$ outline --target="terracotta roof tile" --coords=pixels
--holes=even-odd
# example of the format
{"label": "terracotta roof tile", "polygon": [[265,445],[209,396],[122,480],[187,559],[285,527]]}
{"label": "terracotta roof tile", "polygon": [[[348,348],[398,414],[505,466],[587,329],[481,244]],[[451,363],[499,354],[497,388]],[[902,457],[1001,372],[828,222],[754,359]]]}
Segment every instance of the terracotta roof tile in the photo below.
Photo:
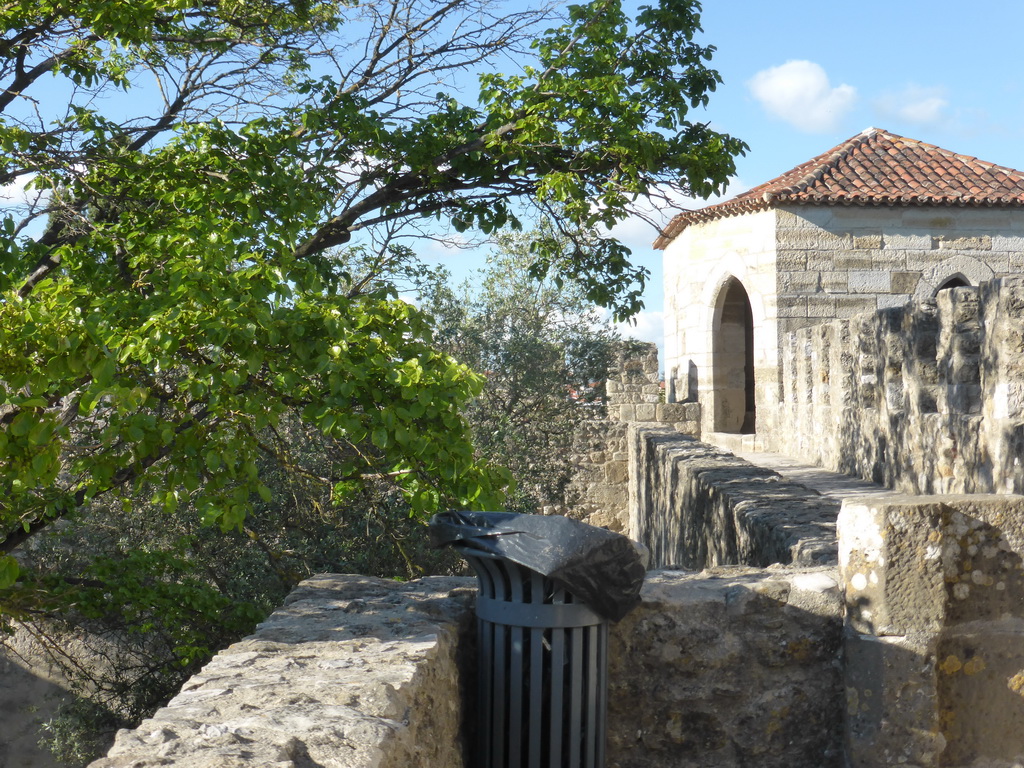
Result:
{"label": "terracotta roof tile", "polygon": [[1024,206],[1024,173],[946,150],[933,145],[896,135],[880,129],[871,128],[826,152],[761,185],[755,187],[727,201],[696,210],[683,212],[674,217],[653,245],[661,250],[690,224],[769,208],[779,204],[856,205],[887,205],[891,204],[981,206]]}

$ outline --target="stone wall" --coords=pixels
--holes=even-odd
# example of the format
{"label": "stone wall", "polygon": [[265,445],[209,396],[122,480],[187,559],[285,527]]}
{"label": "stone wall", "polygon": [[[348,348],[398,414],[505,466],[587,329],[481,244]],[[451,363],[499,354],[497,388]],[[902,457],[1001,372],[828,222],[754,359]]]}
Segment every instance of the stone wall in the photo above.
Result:
{"label": "stone wall", "polygon": [[841,761],[841,726],[843,706],[840,659],[841,609],[834,568],[798,569],[777,567],[764,570],[738,567],[714,569],[700,574],[671,571],[650,572],[642,592],[643,603],[610,630],[608,768],[839,768]]}
{"label": "stone wall", "polygon": [[[404,584],[357,576],[321,576],[303,583],[254,635],[219,653],[167,706],[133,731],[122,731],[107,757],[94,762],[90,768],[172,764],[181,768],[277,767],[282,768],[464,768],[474,724],[459,695],[472,696],[465,664],[474,651],[467,629],[472,621],[474,579],[428,579]],[[760,768],[838,768],[842,691],[837,657],[841,640],[841,605],[834,569],[756,571],[740,568],[703,573],[661,572],[649,574],[638,609],[610,629],[608,768],[678,768],[756,765]]]}
{"label": "stone wall", "polygon": [[840,506],[838,502],[785,479],[772,470],[755,466],[731,454],[683,435],[670,428],[636,424],[630,428],[630,502],[628,535],[649,548],[653,567],[674,566],[695,569],[724,564],[764,566],[774,563],[792,563],[807,565],[835,562],[835,522]]}
{"label": "stone wall", "polygon": [[728,396],[728,387],[716,373],[716,337],[721,327],[724,296],[733,281],[739,281],[748,295],[752,314],[758,431],[783,427],[777,410],[785,377],[780,378],[782,349],[788,334],[806,327],[931,297],[947,279],[959,276],[972,285],[1024,271],[1024,213],[1014,209],[907,206],[800,206],[787,206],[688,225],[666,248],[664,254],[666,369],[669,379],[686,382],[672,389],[669,401],[689,400],[693,391],[703,405],[703,431],[737,431],[714,423],[721,410],[717,401]]}
{"label": "stone wall", "polygon": [[[779,429],[763,433],[769,447],[832,470],[854,474],[906,493],[1024,492],[1024,289],[1024,278],[1000,278],[976,288],[956,288],[940,292],[936,298],[799,330],[787,338],[782,364],[785,387]],[[823,424],[836,424],[836,429],[820,429]]]}
{"label": "stone wall", "polygon": [[578,434],[575,475],[569,494],[572,503],[568,509],[551,509],[544,512],[566,514],[617,532],[625,532],[628,524],[628,476],[629,460],[627,436],[628,426],[633,423],[668,425],[681,433],[700,437],[700,406],[695,403],[665,403],[659,376],[657,345],[651,343],[628,341],[621,344],[606,386],[606,395],[604,412],[584,422]]}
{"label": "stone wall", "polygon": [[466,671],[474,590],[469,579],[427,578],[406,584],[367,577],[324,575],[302,582],[253,635],[220,652],[168,705],[135,729],[120,731],[108,756],[92,763],[91,768],[133,768],[144,765],[172,765],[182,768],[226,768],[274,766],[278,768],[409,768],[461,768],[465,765],[464,698],[468,689]]}
{"label": "stone wall", "polygon": [[847,625],[844,647],[847,706],[846,744],[850,768],[879,768],[895,765],[989,768],[1010,768],[1024,764],[1024,498],[1015,495],[982,496],[891,497],[868,503],[845,503],[839,519],[841,574],[845,590]]}
{"label": "stone wall", "polygon": [[[1017,768],[1024,757],[1024,496],[888,497],[845,504],[838,525],[840,567],[716,567],[699,573],[661,569],[648,574],[638,607],[609,631],[608,768],[881,768],[898,764],[920,768]],[[303,583],[254,635],[219,653],[166,708],[134,730],[121,732],[112,751],[91,768],[161,765],[212,768],[259,766],[346,768],[468,768],[472,745],[472,610],[476,588],[473,579],[430,578],[405,584],[357,576],[321,576]],[[695,453],[694,481],[709,494],[732,494],[737,515],[747,510],[742,465]],[[769,476],[758,476],[766,513],[785,514],[797,498]]]}

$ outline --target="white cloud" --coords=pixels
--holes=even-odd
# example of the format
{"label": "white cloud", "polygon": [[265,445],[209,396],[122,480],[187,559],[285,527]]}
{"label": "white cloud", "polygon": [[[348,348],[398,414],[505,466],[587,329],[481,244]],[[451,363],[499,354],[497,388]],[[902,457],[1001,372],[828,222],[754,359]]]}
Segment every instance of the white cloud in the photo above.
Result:
{"label": "white cloud", "polygon": [[617,323],[615,327],[624,337],[637,339],[642,341],[655,342],[660,346],[664,339],[664,326],[663,313],[659,311],[645,311],[638,312],[632,322]]}
{"label": "white cloud", "polygon": [[833,87],[824,69],[813,61],[793,60],[779,66],[760,71],[747,83],[749,90],[767,112],[787,122],[802,131],[810,133],[828,132],[836,129],[843,118],[853,106],[857,96],[856,89],[852,86],[844,84]]}
{"label": "white cloud", "polygon": [[49,194],[49,190],[42,190],[26,188],[35,178],[35,174],[26,174],[16,178],[5,185],[0,186],[0,207],[12,207],[34,205],[42,203]]}
{"label": "white cloud", "polygon": [[875,102],[875,109],[884,117],[897,119],[920,125],[935,125],[947,121],[946,110],[949,106],[945,89],[940,87],[923,87],[911,84],[899,92],[886,92]]}

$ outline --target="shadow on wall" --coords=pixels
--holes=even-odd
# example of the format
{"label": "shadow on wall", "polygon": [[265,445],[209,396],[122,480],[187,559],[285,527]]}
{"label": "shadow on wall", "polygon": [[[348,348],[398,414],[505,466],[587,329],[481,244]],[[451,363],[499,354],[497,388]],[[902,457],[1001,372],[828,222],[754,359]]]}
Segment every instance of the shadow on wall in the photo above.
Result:
{"label": "shadow on wall", "polygon": [[1002,278],[976,288],[958,287],[940,291],[936,299],[803,329],[789,336],[782,372],[786,383],[778,433],[764,436],[770,448],[835,471],[852,474],[906,493],[1003,493],[1024,491],[1024,328],[1024,279]]}
{"label": "shadow on wall", "polygon": [[847,751],[852,768],[912,764],[930,766],[1018,765],[1024,756],[1024,577],[1021,554],[1024,549],[1024,498],[1017,496],[938,496],[934,497],[891,497],[867,504],[845,503],[839,520],[841,579],[846,586],[847,632],[844,644],[847,698]]}
{"label": "shadow on wall", "polygon": [[[57,761],[49,751],[39,745],[42,724],[52,717],[62,702],[74,696],[54,682],[46,678],[45,673],[32,669],[32,664],[18,656],[10,647],[0,644],[0,768],[60,768],[66,764]],[[14,642],[21,651],[26,650],[27,638],[22,637]]]}
{"label": "shadow on wall", "polygon": [[746,765],[761,768],[838,768],[841,764],[842,681],[838,662],[842,635],[841,609],[834,569],[778,569],[770,571],[728,566],[699,574],[667,571],[649,573],[643,592],[643,604],[610,630],[609,766],[636,768],[733,768]]}

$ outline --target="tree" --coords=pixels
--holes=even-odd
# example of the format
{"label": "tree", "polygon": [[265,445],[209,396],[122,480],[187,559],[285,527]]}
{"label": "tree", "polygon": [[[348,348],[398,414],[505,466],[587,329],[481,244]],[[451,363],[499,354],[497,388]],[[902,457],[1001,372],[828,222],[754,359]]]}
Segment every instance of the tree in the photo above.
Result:
{"label": "tree", "polygon": [[[536,232],[499,234],[486,271],[454,292],[444,279],[434,283],[423,306],[435,321],[435,345],[485,376],[484,388],[464,409],[477,451],[510,470],[515,486],[506,499],[505,509],[534,513],[547,506],[564,507],[573,500],[566,494],[575,471],[573,455],[578,452],[579,427],[583,422],[603,412],[603,388],[619,336],[585,296],[582,288],[573,281],[536,280],[530,274],[534,261],[529,248],[535,240],[553,238],[551,224]],[[563,237],[564,247],[572,247]]]}
{"label": "tree", "polygon": [[[444,225],[486,233],[518,226],[530,207],[562,206],[567,228],[610,225],[624,216],[630,200],[667,181],[704,195],[724,184],[744,144],[687,118],[719,81],[706,63],[713,49],[694,43],[699,6],[690,0],[661,0],[629,21],[616,0],[596,0],[553,17],[550,10],[505,12],[482,0],[386,0],[357,5],[311,0],[14,0],[0,16],[1,182],[25,180],[44,197],[24,213],[4,216],[0,263],[0,552],[11,553],[35,534],[99,501],[126,500],[146,489],[165,510],[191,505],[209,525],[239,529],[253,504],[274,495],[260,474],[260,458],[281,453],[280,421],[291,412],[340,446],[327,472],[338,501],[370,483],[391,482],[417,514],[439,507],[495,503],[505,479],[475,455],[459,406],[480,391],[481,379],[433,346],[428,318],[398,297],[383,275],[358,276],[336,249],[356,249],[378,264],[402,254],[401,238]],[[628,265],[626,248],[608,239],[564,250],[554,236],[534,246],[533,274],[577,279],[589,298],[624,316],[637,308],[643,272]],[[13,557],[0,555],[0,586],[7,611],[28,610],[37,597]],[[484,69],[479,99],[461,101],[448,76]],[[494,61],[510,54],[531,62],[515,75],[494,74]]]}

